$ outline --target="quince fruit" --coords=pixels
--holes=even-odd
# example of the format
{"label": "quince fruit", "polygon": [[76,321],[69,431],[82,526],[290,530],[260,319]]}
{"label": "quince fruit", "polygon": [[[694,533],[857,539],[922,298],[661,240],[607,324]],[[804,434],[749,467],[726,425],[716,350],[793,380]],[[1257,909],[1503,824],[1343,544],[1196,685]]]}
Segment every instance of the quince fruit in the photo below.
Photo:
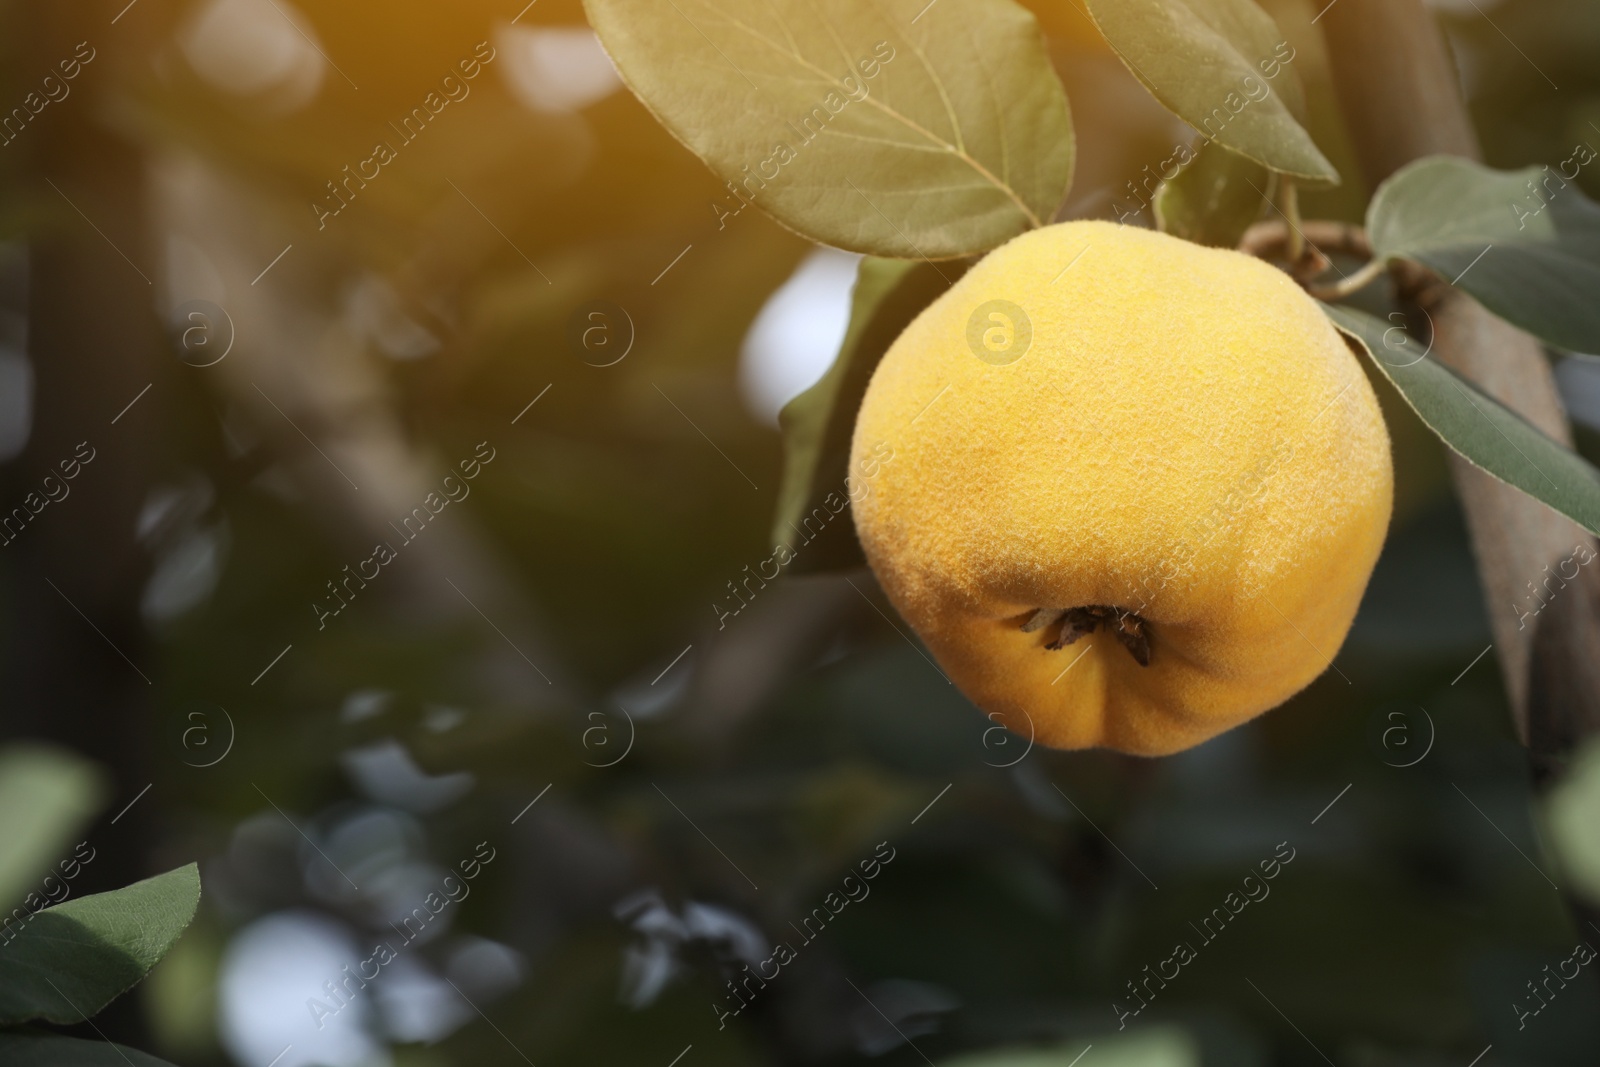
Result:
{"label": "quince fruit", "polygon": [[957,687],[1014,731],[1058,748],[1104,747],[1147,756],[1191,747],[1284,702],[1325,671],[1348,632],[1383,543],[1392,508],[1393,474],[1387,430],[1363,368],[1315,302],[1285,274],[1261,260],[1140,229],[1101,222],[1071,222],[1029,232],[989,254],[909,324],[875,369],[854,429],[851,469],[876,472],[851,490],[857,533],[882,588]]}

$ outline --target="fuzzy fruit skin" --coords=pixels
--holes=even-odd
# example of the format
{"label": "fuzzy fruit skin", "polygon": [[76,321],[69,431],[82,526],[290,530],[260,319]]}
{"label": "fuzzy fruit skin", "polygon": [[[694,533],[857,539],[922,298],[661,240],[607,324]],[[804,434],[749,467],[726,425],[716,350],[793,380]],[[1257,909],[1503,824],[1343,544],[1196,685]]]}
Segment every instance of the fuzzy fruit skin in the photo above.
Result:
{"label": "fuzzy fruit skin", "polygon": [[[872,376],[853,434],[852,471],[888,446],[894,458],[851,489],[856,530],[878,581],[956,686],[1015,732],[1061,749],[1105,747],[1140,755],[1166,755],[1198,744],[1285,701],[1325,671],[1344,640],[1382,546],[1392,510],[1393,474],[1388,435],[1374,394],[1358,361],[1316,304],[1284,273],[1252,257],[1109,222],[1071,222],[1029,232],[994,251],[924,311],[893,344]],[[1153,661],[1145,668],[1104,628],[1049,652],[1055,627],[1023,634],[1020,623],[1035,609],[1110,605],[1138,613],[1148,624]],[[1011,300],[1032,322],[1032,344],[1017,361],[1000,366],[976,357],[967,336],[974,309],[993,299]]]}

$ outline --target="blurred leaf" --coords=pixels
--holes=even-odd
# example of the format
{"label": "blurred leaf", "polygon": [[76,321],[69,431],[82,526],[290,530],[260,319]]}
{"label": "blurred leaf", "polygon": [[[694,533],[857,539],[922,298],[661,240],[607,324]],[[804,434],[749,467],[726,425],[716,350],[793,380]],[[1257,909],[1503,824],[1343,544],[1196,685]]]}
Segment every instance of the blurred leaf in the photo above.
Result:
{"label": "blurred leaf", "polygon": [[832,517],[795,557],[791,574],[865,566],[865,560],[855,536],[853,520],[826,507],[826,497],[847,497],[846,481],[855,418],[872,373],[884,353],[909,323],[960,273],[957,267],[868,258],[861,261],[852,300],[851,319],[839,353],[831,367],[817,383],[784,406],[779,419],[785,442],[785,469],[772,535],[773,544],[794,544],[807,517],[820,507]]}
{"label": "blurred leaf", "polygon": [[856,763],[843,763],[806,780],[795,788],[790,816],[796,832],[806,843],[805,855],[818,867],[831,873],[838,868],[850,869],[859,856],[867,854],[896,819],[913,817],[926,802],[919,783],[909,783],[884,776],[875,768]]}
{"label": "blurred leaf", "polygon": [[1251,0],[1086,0],[1099,29],[1136,77],[1168,108],[1207,137],[1274,170],[1299,177],[1337,184],[1339,175],[1295,116],[1304,112],[1303,91],[1292,65],[1295,53],[1269,16]]}
{"label": "blurred leaf", "polygon": [[777,0],[756,6],[729,0],[585,0],[589,18],[626,81],[662,124],[730,184],[725,211],[737,210],[743,196],[808,238],[864,253],[907,258],[945,258],[987,251],[1026,229],[1046,224],[1066,193],[1073,165],[1073,132],[1065,93],[1050,64],[1035,19],[1010,0],[971,0],[932,7],[923,0],[896,0],[887,6],[848,0]]}
{"label": "blurred leaf", "polygon": [[104,801],[104,784],[96,766],[63,750],[32,745],[17,745],[0,752],[0,824],[6,828],[0,839],[0,902],[8,909],[19,903],[68,846],[69,840],[88,822]]}
{"label": "blurred leaf", "polygon": [[195,863],[120,889],[72,900],[36,913],[16,938],[0,947],[0,1026],[38,1020],[64,1024],[76,1023],[92,1016],[139,981],[159,961],[194,917],[200,894],[200,881]]}
{"label": "blurred leaf", "polygon": [[1580,894],[1600,904],[1600,833],[1595,832],[1600,823],[1600,738],[1591,738],[1579,749],[1564,778],[1550,793],[1546,802],[1546,819],[1552,848]]}
{"label": "blurred leaf", "polygon": [[215,1050],[218,1033],[218,997],[214,994],[221,976],[222,957],[227,943],[226,933],[204,916],[198,918],[147,976],[138,993],[153,1039],[151,1044],[169,1055],[200,1060]]}
{"label": "blurred leaf", "polygon": [[0,1034],[0,1061],[11,1067],[173,1067],[168,1062],[134,1049],[104,1041],[87,1040],[49,1035],[21,1034]]}
{"label": "blurred leaf", "polygon": [[1376,365],[1396,386],[1418,415],[1445,443],[1476,466],[1541,501],[1593,532],[1600,532],[1600,471],[1444,366],[1426,357],[1400,327],[1386,327],[1382,321],[1351,308],[1323,305],[1336,327],[1362,344]]}
{"label": "blurred leaf", "polygon": [[1489,310],[1551,344],[1579,351],[1600,352],[1600,233],[1600,206],[1587,199],[1576,186],[1536,168],[1501,173],[1463,159],[1440,156],[1419,160],[1398,171],[1379,187],[1368,209],[1367,230],[1377,255],[1421,262],[1471,294]]}
{"label": "blurred leaf", "polygon": [[1086,1050],[1086,1046],[1093,1049],[1092,1061],[1095,1067],[1201,1067],[1200,1046],[1185,1030],[1170,1026],[1150,1026],[1134,1032],[1095,1036],[1048,1049],[1019,1049],[986,1052],[963,1056],[948,1061],[948,1067],[1071,1067]]}
{"label": "blurred leaf", "polygon": [[1235,249],[1246,230],[1259,217],[1270,177],[1266,168],[1247,158],[1215,145],[1200,148],[1195,157],[1171,180],[1162,182],[1152,200],[1158,228],[1162,231],[1199,244]]}

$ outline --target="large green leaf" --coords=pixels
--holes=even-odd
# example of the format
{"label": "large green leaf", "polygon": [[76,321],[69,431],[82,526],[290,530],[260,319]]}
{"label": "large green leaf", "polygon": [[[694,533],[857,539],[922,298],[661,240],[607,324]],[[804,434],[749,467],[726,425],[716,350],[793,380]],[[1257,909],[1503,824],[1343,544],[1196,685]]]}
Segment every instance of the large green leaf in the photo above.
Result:
{"label": "large green leaf", "polygon": [[1392,381],[1419,416],[1448,446],[1482,469],[1539,500],[1593,532],[1600,533],[1600,471],[1426,354],[1425,350],[1399,326],[1390,327],[1375,317],[1348,307],[1324,305],[1335,326],[1364,346],[1376,366]]}
{"label": "large green leaf", "polygon": [[1050,218],[1065,195],[1072,169],[1073,135],[1065,93],[1050,64],[1034,17],[1010,0],[963,0],[931,4],[923,0],[584,0],[589,19],[625,80],[661,123],[736,189],[725,193],[731,211],[743,196],[794,230],[823,243],[874,255],[936,259],[983,252]]}
{"label": "large green leaf", "polygon": [[[910,321],[962,272],[956,263],[939,266],[868,257],[861,262],[853,295],[850,323],[835,362],[815,385],[789,402],[779,414],[785,442],[785,469],[773,531],[773,541],[797,548],[791,572],[800,573],[865,565],[848,507],[838,510],[838,501],[849,499],[846,483],[852,432],[859,406],[877,362]],[[820,509],[827,522],[807,522]]]}
{"label": "large green leaf", "polygon": [[0,913],[38,905],[27,900],[28,895],[44,892],[40,883],[55,862],[66,859],[73,836],[88,822],[104,801],[104,784],[95,766],[63,750],[34,745],[16,745],[0,751],[0,825],[6,829],[0,835]]}
{"label": "large green leaf", "polygon": [[1087,0],[1088,7],[1104,36],[1133,73],[1168,108],[1207,138],[1281,173],[1319,181],[1338,182],[1338,174],[1296,117],[1304,112],[1303,90],[1293,64],[1296,54],[1271,18],[1251,0]]}
{"label": "large green leaf", "polygon": [[1367,229],[1377,256],[1408,259],[1423,263],[1474,296],[1482,305],[1519,327],[1555,345],[1578,351],[1600,353],[1600,208],[1559,173],[1563,168],[1576,175],[1578,154],[1553,168],[1500,172],[1457,157],[1431,157],[1411,163],[1381,184],[1368,209]]}
{"label": "large green leaf", "polygon": [[1216,247],[1235,248],[1250,225],[1259,217],[1270,178],[1269,172],[1258,163],[1216,145],[1201,148],[1173,179],[1165,181],[1158,187],[1153,202],[1158,229],[1196,243]]}
{"label": "large green leaf", "polygon": [[33,915],[16,938],[0,947],[0,1026],[37,1020],[70,1025],[92,1016],[136,983],[160,960],[193,918],[201,892],[197,867],[192,864],[123,888],[68,901]]}
{"label": "large green leaf", "polygon": [[0,1062],[10,1067],[173,1067],[168,1062],[131,1048],[106,1041],[89,1040],[42,1034],[0,1034]]}

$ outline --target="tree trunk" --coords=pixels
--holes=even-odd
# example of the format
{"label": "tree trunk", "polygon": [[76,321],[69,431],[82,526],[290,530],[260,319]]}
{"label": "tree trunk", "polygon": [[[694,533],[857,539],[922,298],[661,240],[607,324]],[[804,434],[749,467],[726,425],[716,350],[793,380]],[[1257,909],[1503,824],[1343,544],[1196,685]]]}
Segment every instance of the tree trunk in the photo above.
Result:
{"label": "tree trunk", "polygon": [[[5,150],[27,160],[22,189],[37,209],[28,247],[27,344],[34,380],[31,438],[4,478],[6,515],[34,492],[43,498],[45,477],[68,487],[67,496],[46,505],[3,550],[9,557],[11,619],[5,698],[0,701],[0,737],[42,739],[71,748],[103,766],[112,780],[108,809],[87,835],[97,854],[72,887],[75,895],[112,888],[148,876],[149,835],[158,801],[147,794],[113,825],[109,821],[150,783],[150,696],[155,675],[138,608],[150,565],[136,535],[136,521],[152,480],[163,390],[160,334],[152,312],[155,259],[146,241],[142,154],[100,123],[98,91],[111,85],[109,20],[98,5],[42,4],[20,9],[24,27],[17,78],[32,86],[88,38],[98,61],[83,68],[70,96],[45,108]],[[110,1038],[145,1043],[135,999],[127,998],[96,1021]],[[93,457],[69,483],[61,479],[63,461],[79,461],[92,450]],[[125,52],[137,38],[123,34],[120,43]],[[118,414],[153,384],[131,409]]]}
{"label": "tree trunk", "polygon": [[[1529,747],[1537,777],[1545,780],[1577,739],[1600,730],[1600,572],[1587,568],[1537,613],[1527,614],[1531,585],[1538,585],[1580,545],[1595,549],[1594,538],[1572,521],[1451,454],[1452,471],[1465,511],[1488,607],[1495,647],[1505,678],[1517,734]],[[1421,0],[1335,0],[1322,17],[1336,89],[1367,180],[1375,185],[1405,164],[1432,153],[1479,158],[1479,148],[1446,44]],[[1553,438],[1570,446],[1572,437],[1540,342],[1487,312],[1463,292],[1430,278],[1409,293],[1432,319],[1436,355]]]}

